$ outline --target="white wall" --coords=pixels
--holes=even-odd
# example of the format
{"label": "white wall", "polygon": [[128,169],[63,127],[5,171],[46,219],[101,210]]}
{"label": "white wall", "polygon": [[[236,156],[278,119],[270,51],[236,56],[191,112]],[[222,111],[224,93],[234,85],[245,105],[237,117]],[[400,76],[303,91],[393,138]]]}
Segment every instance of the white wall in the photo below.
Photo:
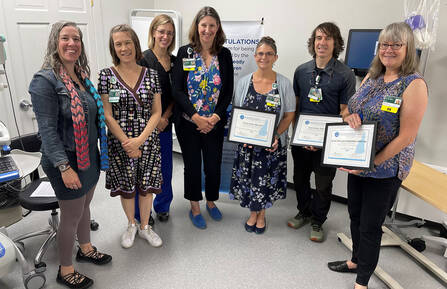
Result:
{"label": "white wall", "polygon": [[[306,1],[286,0],[282,1],[248,0],[244,1],[232,0],[221,1],[211,0],[204,1],[154,0],[154,8],[161,9],[170,9],[179,11],[183,18],[183,44],[188,43],[187,34],[193,18],[199,9],[204,6],[212,6],[217,10],[222,20],[259,20],[264,16],[265,34],[271,36],[277,41],[279,58],[275,68],[279,72],[292,79],[295,68],[300,64],[310,59],[307,49],[306,42],[315,26],[322,22],[333,21],[339,26],[346,45],[349,29],[356,28],[384,28],[387,24],[403,20],[404,14],[404,0],[382,0],[369,1],[363,0],[338,0]],[[447,0],[441,0],[441,6],[439,16],[438,37],[435,51],[430,53],[426,74],[426,79],[430,91],[428,108],[420,130],[417,145],[416,159],[443,167],[447,167],[447,131],[445,127],[447,120],[447,99],[442,84],[447,74],[447,39],[443,36],[447,35]],[[405,213],[416,215],[430,220],[441,221],[444,214],[414,197],[402,192],[400,209]],[[337,195],[346,196],[346,174],[338,172],[334,185],[334,191]],[[292,166],[289,161],[289,173]],[[345,58],[343,53],[339,58]]]}
{"label": "white wall", "polygon": [[[282,1],[248,0],[244,1],[232,0],[221,1],[211,0],[184,1],[176,0],[154,0],[154,7],[158,9],[171,9],[179,11],[183,18],[183,42],[187,44],[187,34],[193,18],[199,9],[205,5],[214,7],[218,12],[222,20],[259,20],[264,16],[265,34],[271,36],[277,41],[279,58],[275,69],[292,79],[295,69],[298,65],[310,59],[306,45],[307,40],[314,27],[323,21],[334,21],[340,28],[346,43],[349,29],[354,28],[383,28],[389,23],[403,20],[404,14],[404,0],[393,1],[383,0],[368,1],[364,0],[324,0],[316,2],[288,0]],[[416,156],[418,160],[445,167],[447,166],[447,131],[444,125],[447,121],[447,101],[442,84],[447,74],[447,39],[442,35],[447,35],[447,0],[441,0],[441,7],[439,18],[438,38],[435,51],[430,53],[426,74],[426,79],[430,89],[430,98],[427,111],[419,133]],[[345,58],[343,53],[339,58]]]}
{"label": "white wall", "polygon": [[154,9],[154,0],[133,0],[129,1],[117,0],[101,0],[101,6],[96,8],[101,10],[103,24],[102,26],[105,51],[104,52],[104,60],[100,63],[104,64],[100,67],[104,67],[112,65],[112,60],[110,55],[108,46],[109,34],[112,27],[118,24],[124,24],[122,23],[130,24],[129,20],[130,10],[135,9]]}

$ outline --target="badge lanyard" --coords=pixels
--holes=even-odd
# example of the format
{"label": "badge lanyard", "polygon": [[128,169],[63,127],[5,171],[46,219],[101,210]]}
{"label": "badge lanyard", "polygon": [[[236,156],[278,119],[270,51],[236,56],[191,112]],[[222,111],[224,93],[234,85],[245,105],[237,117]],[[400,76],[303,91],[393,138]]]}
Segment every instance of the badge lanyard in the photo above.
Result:
{"label": "badge lanyard", "polygon": [[[109,92],[109,99],[108,97],[109,103],[119,103],[120,97],[120,90],[118,89],[110,89]],[[110,83],[113,85],[115,85],[117,82],[117,80],[115,76],[112,76],[110,79]]]}
{"label": "badge lanyard", "polygon": [[280,105],[281,103],[279,93],[277,93],[278,91],[278,85],[275,81],[272,85],[272,93],[268,93],[266,98],[266,102],[267,106],[274,107],[276,107]]}
{"label": "badge lanyard", "polygon": [[[318,87],[319,84],[321,79],[320,72],[316,75],[314,83],[314,86],[310,88],[308,96],[310,102],[315,102],[319,103],[322,99],[322,92],[321,88]],[[312,78],[314,77],[315,71],[313,71],[312,74]]]}
{"label": "badge lanyard", "polygon": [[193,49],[190,47],[189,46],[187,50],[188,58],[184,58],[182,59],[183,63],[183,70],[186,71],[194,71],[196,67],[195,60],[195,58],[193,58]]}
{"label": "badge lanyard", "polygon": [[386,93],[383,101],[381,106],[381,110],[387,112],[393,113],[397,113],[401,105],[402,101],[402,97],[400,97],[400,96],[405,88],[402,86],[404,86],[401,81],[396,85],[399,86],[399,91],[397,95],[393,95]]}

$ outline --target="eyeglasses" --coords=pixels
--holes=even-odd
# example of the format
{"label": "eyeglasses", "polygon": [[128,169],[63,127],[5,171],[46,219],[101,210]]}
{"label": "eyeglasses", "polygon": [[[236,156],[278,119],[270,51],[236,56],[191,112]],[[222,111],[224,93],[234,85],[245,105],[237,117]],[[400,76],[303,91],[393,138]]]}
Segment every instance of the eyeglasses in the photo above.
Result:
{"label": "eyeglasses", "polygon": [[406,44],[398,43],[393,44],[383,43],[379,43],[379,49],[382,50],[387,50],[390,46],[392,50],[398,50],[404,45]]}
{"label": "eyeglasses", "polygon": [[265,55],[267,57],[271,57],[275,55],[275,53],[273,52],[264,52],[266,53],[262,52],[257,52],[255,55],[259,57],[263,57]]}
{"label": "eyeglasses", "polygon": [[170,31],[162,30],[155,30],[162,35],[165,35],[170,37],[174,36],[174,32]]}

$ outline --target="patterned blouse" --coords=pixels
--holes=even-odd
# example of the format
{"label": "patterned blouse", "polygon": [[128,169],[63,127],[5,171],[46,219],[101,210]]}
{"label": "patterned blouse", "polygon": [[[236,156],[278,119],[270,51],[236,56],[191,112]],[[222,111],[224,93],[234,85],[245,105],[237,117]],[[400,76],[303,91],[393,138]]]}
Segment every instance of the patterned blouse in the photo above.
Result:
{"label": "patterned blouse", "polygon": [[[144,195],[148,193],[160,193],[162,180],[161,169],[161,157],[158,130],[155,128],[140,148],[142,153],[140,158],[129,158],[118,139],[108,130],[108,140],[110,164],[110,168],[106,173],[106,188],[111,190],[111,196],[121,195],[125,198],[131,198],[135,196],[137,187],[139,194]],[[140,74],[139,78],[134,87],[130,87],[122,78],[115,67],[102,69],[99,74],[98,92],[101,94],[108,94],[110,100],[110,94],[112,90],[119,91],[119,99],[115,102],[111,102],[112,108],[112,115],[128,138],[134,138],[140,136],[146,127],[148,122],[152,115],[152,107],[154,100],[154,95],[161,92],[157,71],[152,69],[143,67]]]}
{"label": "patterned blouse", "polygon": [[196,67],[194,71],[190,71],[188,75],[187,82],[188,93],[191,102],[200,116],[211,116],[214,112],[222,85],[219,67],[218,57],[213,55],[209,68],[207,68],[200,54],[195,51],[193,57],[195,60]]}
{"label": "patterned blouse", "polygon": [[[398,136],[400,125],[400,109],[395,113],[380,110],[386,96],[390,96],[402,98],[403,93],[408,86],[413,80],[423,78],[417,73],[401,77],[391,82],[385,83],[382,75],[376,79],[368,79],[349,100],[348,107],[350,113],[357,113],[363,121],[377,121],[377,131],[375,148],[377,154],[389,143]],[[404,180],[408,175],[411,168],[414,156],[415,142],[413,142],[393,157],[371,170],[363,171],[360,175],[364,177],[379,178],[389,178],[397,176],[400,180]]]}

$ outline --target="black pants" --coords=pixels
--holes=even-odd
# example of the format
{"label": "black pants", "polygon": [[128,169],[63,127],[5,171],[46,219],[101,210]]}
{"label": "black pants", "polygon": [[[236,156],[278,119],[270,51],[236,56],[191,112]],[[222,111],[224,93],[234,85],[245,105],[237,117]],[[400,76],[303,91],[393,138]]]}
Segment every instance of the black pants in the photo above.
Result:
{"label": "black pants", "polygon": [[390,210],[393,204],[402,181],[396,177],[383,179],[361,177],[349,174],[348,179],[348,209],[351,222],[350,225],[353,248],[352,257],[351,261],[358,265],[356,282],[361,285],[366,286],[377,265],[379,256],[382,231],[381,227],[385,219],[386,215]]}
{"label": "black pants", "polygon": [[[312,223],[323,224],[327,218],[331,203],[332,183],[336,173],[336,169],[329,167],[322,167],[320,164],[322,151],[320,150],[314,152],[306,150],[302,147],[293,146],[292,149],[292,154],[294,162],[294,183],[298,205],[297,206],[298,211],[304,215],[312,217]],[[310,184],[310,176],[313,171],[315,175],[316,190],[311,189]]]}
{"label": "black pants", "polygon": [[205,177],[205,196],[208,201],[216,201],[219,197],[219,193],[221,173],[222,152],[224,133],[224,126],[219,124],[211,131],[207,135],[199,132],[196,125],[182,118],[175,126],[176,132],[181,149],[184,163],[184,198],[193,201],[199,201],[203,199],[202,194],[201,178],[202,174],[202,156],[203,160]]}

